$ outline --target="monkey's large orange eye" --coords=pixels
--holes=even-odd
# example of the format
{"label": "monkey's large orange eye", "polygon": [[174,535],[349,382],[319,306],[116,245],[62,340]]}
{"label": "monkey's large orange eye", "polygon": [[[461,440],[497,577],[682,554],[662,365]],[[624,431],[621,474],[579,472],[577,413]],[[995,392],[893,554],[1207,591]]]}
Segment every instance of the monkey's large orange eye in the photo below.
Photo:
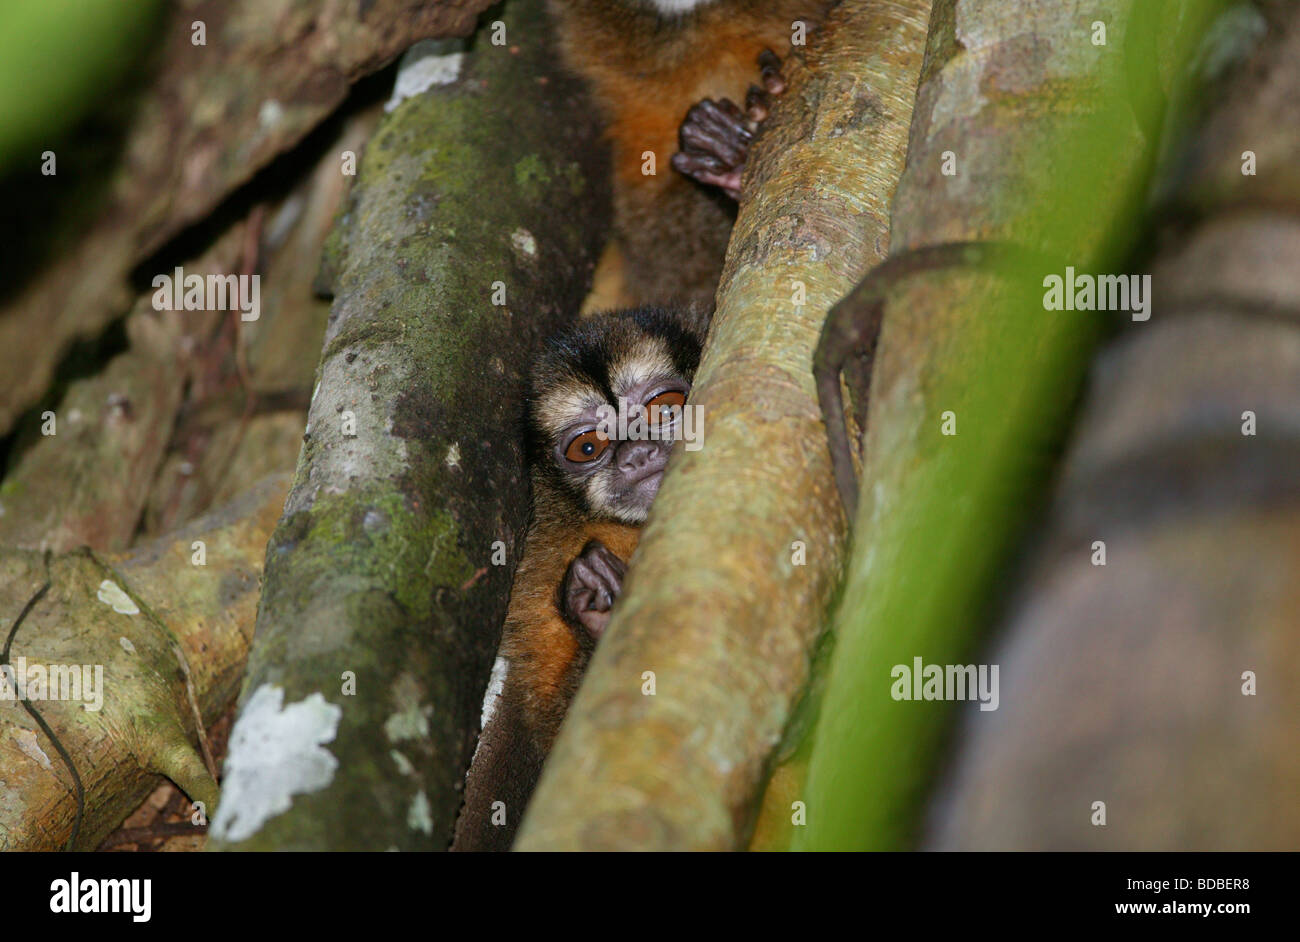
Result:
{"label": "monkey's large orange eye", "polygon": [[674,390],[669,390],[655,396],[646,403],[649,424],[656,427],[663,421],[673,419],[673,413],[666,410],[675,409],[680,410],[685,404],[686,398],[684,393]]}
{"label": "monkey's large orange eye", "polygon": [[599,457],[609,445],[609,439],[593,429],[576,436],[567,446],[564,453],[568,460],[577,463],[583,463],[592,461]]}

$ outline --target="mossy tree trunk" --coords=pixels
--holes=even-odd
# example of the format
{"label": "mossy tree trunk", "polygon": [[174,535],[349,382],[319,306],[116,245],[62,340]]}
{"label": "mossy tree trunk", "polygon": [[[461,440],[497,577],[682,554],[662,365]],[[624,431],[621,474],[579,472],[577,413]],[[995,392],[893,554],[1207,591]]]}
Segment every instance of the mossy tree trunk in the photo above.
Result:
{"label": "mossy tree trunk", "polygon": [[[515,2],[503,14],[505,44],[493,45],[486,30],[465,57],[441,62],[453,80],[406,101],[384,119],[367,149],[331,255],[335,299],[294,486],[270,546],[254,650],[225,769],[224,796],[209,846],[233,849],[442,849],[448,844],[529,508],[522,456],[522,380],[539,338],[575,314],[586,289],[608,206],[603,162],[589,105],[558,72],[541,3]],[[259,746],[264,736],[284,736],[273,757]]]}

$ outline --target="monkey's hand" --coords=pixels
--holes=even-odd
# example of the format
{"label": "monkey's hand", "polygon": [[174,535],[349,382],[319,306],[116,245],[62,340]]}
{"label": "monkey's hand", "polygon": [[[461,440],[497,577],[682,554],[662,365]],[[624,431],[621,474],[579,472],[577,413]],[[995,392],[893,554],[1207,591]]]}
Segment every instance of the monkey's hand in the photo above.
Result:
{"label": "monkey's hand", "polygon": [[752,140],[760,125],[768,116],[772,98],[787,89],[779,58],[768,48],[758,57],[762,86],[750,85],[744,112],[730,99],[724,98],[716,102],[708,98],[691,107],[679,130],[679,152],[672,156],[672,166],[685,175],[707,185],[717,185],[738,201],[741,194],[741,178]]}
{"label": "monkey's hand", "polygon": [[563,616],[571,625],[583,627],[595,640],[600,638],[608,624],[612,607],[621,590],[627,564],[598,540],[593,539],[587,543],[582,552],[569,566],[561,587],[560,600]]}

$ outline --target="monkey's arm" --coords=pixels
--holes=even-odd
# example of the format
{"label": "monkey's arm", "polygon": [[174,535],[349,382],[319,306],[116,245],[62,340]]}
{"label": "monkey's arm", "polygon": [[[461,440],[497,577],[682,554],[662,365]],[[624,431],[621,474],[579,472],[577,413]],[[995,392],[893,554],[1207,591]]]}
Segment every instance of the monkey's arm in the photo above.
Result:
{"label": "monkey's arm", "polygon": [[684,17],[660,17],[652,5],[614,0],[552,0],[566,65],[586,80],[604,120],[611,149],[614,192],[615,235],[600,265],[599,294],[584,305],[584,311],[661,302],[671,296],[712,306],[735,210],[733,199],[665,166],[677,147],[683,116],[702,99],[742,101],[747,85],[760,80],[753,64],[762,50],[787,48],[794,23],[821,16],[827,0],[720,0],[699,6]]}
{"label": "monkey's arm", "polygon": [[1052,261],[1043,254],[1011,243],[966,241],[926,246],[894,254],[870,271],[852,291],[829,310],[813,359],[812,369],[828,437],[828,443],[835,479],[850,522],[856,517],[858,487],[853,464],[840,381],[842,371],[852,396],[858,428],[865,428],[869,388],[882,319],[884,302],[894,285],[915,273],[958,267],[1017,275],[1054,270]]}
{"label": "monkey's arm", "polygon": [[[455,851],[508,851],[545,759],[589,658],[594,639],[584,641],[588,628],[562,612],[563,594],[585,583],[583,578],[567,578],[579,560],[592,554],[583,549],[593,544],[622,564],[635,547],[640,530],[617,524],[572,525],[542,516],[529,532],[524,557],[517,573],[506,620],[502,651],[509,663],[496,714],[487,726],[466,783],[466,796],[451,849]],[[605,606],[606,616],[617,592],[612,590]],[[602,539],[617,547],[619,555],[605,546]]]}

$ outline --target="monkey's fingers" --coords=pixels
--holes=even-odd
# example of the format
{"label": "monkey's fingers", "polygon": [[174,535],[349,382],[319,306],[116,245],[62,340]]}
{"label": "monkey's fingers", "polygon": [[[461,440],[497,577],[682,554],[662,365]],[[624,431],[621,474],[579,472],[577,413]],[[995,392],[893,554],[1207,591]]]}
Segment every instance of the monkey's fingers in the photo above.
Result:
{"label": "monkey's fingers", "polygon": [[572,561],[565,575],[562,596],[565,619],[571,624],[585,629],[593,638],[598,639],[608,624],[609,613],[621,592],[623,578],[626,572],[626,563],[597,539],[586,544],[581,554]]}
{"label": "monkey's fingers", "polygon": [[588,584],[581,582],[575,582],[566,590],[566,607],[570,615],[577,617],[587,611],[596,610],[597,594],[596,590]]}
{"label": "monkey's fingers", "polygon": [[603,573],[598,572],[595,566],[587,560],[579,558],[571,565],[571,575],[566,595],[574,614],[579,614],[586,611],[608,611],[612,606],[618,590],[611,586],[609,581]]}
{"label": "monkey's fingers", "polygon": [[738,201],[741,194],[741,179],[750,146],[759,127],[769,116],[771,97],[785,92],[787,87],[779,57],[769,48],[762,51],[758,57],[762,85],[751,85],[747,92],[744,110],[728,99],[703,100],[691,108],[679,130],[680,153],[671,158],[674,168],[699,182],[720,187]]}
{"label": "monkey's fingers", "polygon": [[742,166],[746,158],[753,133],[743,112],[732,101],[724,98],[717,102],[707,98],[693,106],[688,113],[679,130],[679,142],[682,152],[709,154],[714,156],[730,167]]}
{"label": "monkey's fingers", "polygon": [[782,64],[780,58],[768,47],[759,54],[758,61],[764,88],[772,95],[780,95],[786,91],[786,82],[781,70]]}
{"label": "monkey's fingers", "polygon": [[570,565],[566,576],[562,595],[564,619],[573,627],[584,631],[594,639],[598,639],[607,625],[612,600],[608,599],[608,591],[602,592],[600,581],[580,557]]}
{"label": "monkey's fingers", "polygon": [[593,640],[599,640],[607,628],[611,616],[608,610],[592,610],[583,611],[579,616],[579,620],[583,627],[591,636]]}
{"label": "monkey's fingers", "polygon": [[672,165],[677,171],[705,185],[721,187],[732,199],[739,200],[741,193],[740,181],[742,172],[738,169],[729,170],[722,168],[720,160],[704,155],[694,155],[679,152],[672,157]]}
{"label": "monkey's fingers", "polygon": [[598,541],[591,541],[581,559],[598,582],[596,604],[591,606],[600,610],[608,610],[621,592],[623,579],[626,573],[626,565],[622,559]]}
{"label": "monkey's fingers", "polygon": [[680,152],[672,157],[672,164],[676,170],[704,184],[722,187],[732,198],[739,199],[741,177],[755,127],[742,110],[727,98],[716,102],[706,99],[691,108],[679,130]]}
{"label": "monkey's fingers", "polygon": [[612,605],[607,599],[603,606],[600,591],[590,585],[578,583],[570,586],[566,592],[566,619],[570,624],[587,632],[593,640],[598,640],[607,626]]}
{"label": "monkey's fingers", "polygon": [[750,121],[756,124],[763,122],[769,116],[771,96],[768,92],[756,85],[750,85],[746,95],[745,112]]}

